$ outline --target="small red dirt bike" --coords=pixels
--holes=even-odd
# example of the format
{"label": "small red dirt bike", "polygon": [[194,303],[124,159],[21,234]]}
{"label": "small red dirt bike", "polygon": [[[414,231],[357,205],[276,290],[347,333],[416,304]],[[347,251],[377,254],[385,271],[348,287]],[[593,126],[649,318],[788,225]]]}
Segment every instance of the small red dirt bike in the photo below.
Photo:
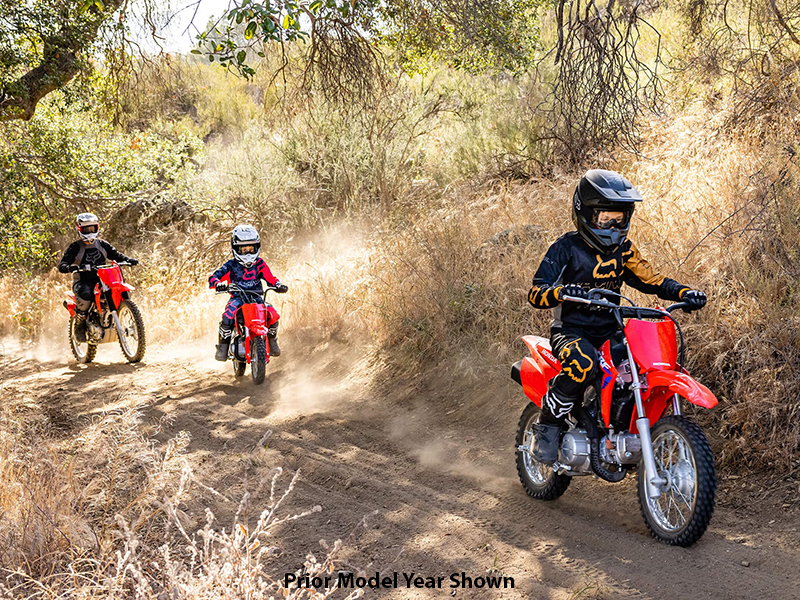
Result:
{"label": "small red dirt bike", "polygon": [[[270,361],[269,347],[267,342],[268,318],[266,303],[266,295],[268,291],[274,291],[275,287],[269,286],[262,292],[244,289],[234,284],[229,284],[226,290],[216,293],[227,293],[232,292],[240,294],[244,302],[234,316],[235,329],[229,346],[228,355],[233,362],[234,375],[238,377],[243,376],[247,364],[251,364],[251,374],[254,384],[262,384],[265,378],[266,366]],[[264,303],[256,302],[255,298],[260,298]]]}
{"label": "small red dirt bike", "polygon": [[145,354],[146,342],[144,324],[140,310],[130,298],[130,292],[136,288],[124,282],[120,266],[129,266],[128,262],[112,263],[90,267],[97,273],[100,283],[96,285],[94,291],[95,301],[90,307],[83,324],[76,322],[75,316],[76,312],[75,295],[71,292],[67,293],[68,298],[63,304],[70,314],[69,329],[69,344],[75,359],[80,363],[91,363],[96,355],[98,345],[118,340],[122,351],[128,362],[135,363],[141,361]]}
{"label": "small red dirt bike", "polygon": [[[687,547],[696,542],[707,529],[714,510],[717,481],[714,455],[702,429],[681,412],[681,399],[710,410],[718,401],[709,389],[692,379],[683,367],[684,343],[680,328],[670,313],[676,309],[689,307],[686,303],[673,304],[665,310],[615,304],[600,296],[605,293],[631,302],[622,295],[596,288],[590,292],[589,299],[565,298],[614,311],[621,336],[605,343],[598,351],[598,376],[585,392],[583,406],[576,406],[567,418],[567,426],[561,436],[558,461],[552,465],[540,464],[532,455],[533,431],[549,381],[562,369],[547,339],[535,336],[522,337],[533,355],[513,364],[511,375],[531,401],[523,412],[516,435],[516,465],[522,484],[529,495],[540,500],[553,500],[563,495],[575,475],[595,475],[608,482],[620,482],[632,470],[638,471],[638,493],[641,512],[647,527],[655,538],[667,544]],[[680,361],[678,355],[676,331],[680,338]]]}

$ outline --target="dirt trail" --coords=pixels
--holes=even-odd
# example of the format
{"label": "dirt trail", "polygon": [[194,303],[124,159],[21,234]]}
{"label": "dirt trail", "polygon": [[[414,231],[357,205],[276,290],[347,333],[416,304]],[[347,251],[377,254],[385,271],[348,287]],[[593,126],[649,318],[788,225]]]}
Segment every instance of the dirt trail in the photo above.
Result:
{"label": "dirt trail", "polygon": [[[443,590],[368,590],[365,597],[422,598],[430,597],[572,599],[585,598],[800,598],[798,513],[775,508],[770,498],[755,506],[729,491],[744,480],[726,482],[711,528],[699,544],[689,549],[669,548],[649,539],[638,510],[633,481],[615,486],[583,477],[576,480],[560,501],[542,504],[527,497],[516,477],[512,435],[525,401],[511,383],[488,392],[480,380],[461,389],[475,390],[463,395],[442,376],[440,384],[408,384],[398,390],[380,383],[379,367],[343,345],[329,343],[302,354],[305,345],[288,334],[283,339],[284,355],[269,364],[266,384],[257,387],[247,378],[235,381],[230,366],[213,362],[210,343],[193,343],[191,349],[150,351],[141,365],[125,365],[116,346],[102,346],[95,365],[67,365],[65,347],[54,355],[60,362],[46,363],[35,353],[24,356],[8,348],[0,364],[3,379],[24,385],[66,431],[79,430],[92,415],[112,406],[141,404],[148,418],[170,417],[165,438],[185,429],[192,435],[189,458],[202,480],[229,496],[231,503],[200,496],[188,512],[201,520],[203,506],[210,506],[224,525],[235,512],[247,478],[255,507],[267,497],[270,489],[257,489],[276,465],[302,476],[290,500],[297,510],[320,504],[323,510],[287,526],[281,533],[275,573],[298,569],[307,551],[324,555],[318,541],[348,538],[344,567],[368,573],[414,572],[427,577],[445,576]],[[448,578],[452,572],[484,577],[490,569],[515,579],[514,590],[450,590]]]}

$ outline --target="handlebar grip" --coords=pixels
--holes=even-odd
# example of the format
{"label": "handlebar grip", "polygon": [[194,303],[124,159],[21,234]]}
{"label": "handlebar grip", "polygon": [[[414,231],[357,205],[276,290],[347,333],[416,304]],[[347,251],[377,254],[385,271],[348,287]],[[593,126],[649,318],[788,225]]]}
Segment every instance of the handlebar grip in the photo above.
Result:
{"label": "handlebar grip", "polygon": [[568,301],[577,303],[588,304],[592,304],[593,302],[592,300],[570,296],[563,296],[561,301]]}

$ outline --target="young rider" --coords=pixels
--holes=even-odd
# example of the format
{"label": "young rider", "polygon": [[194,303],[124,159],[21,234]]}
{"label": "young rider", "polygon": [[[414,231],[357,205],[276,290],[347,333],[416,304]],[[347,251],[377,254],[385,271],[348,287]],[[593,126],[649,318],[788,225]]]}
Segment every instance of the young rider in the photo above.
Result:
{"label": "young rider", "polygon": [[107,263],[111,260],[137,265],[139,261],[118,251],[109,243],[98,238],[99,230],[99,221],[97,216],[92,213],[81,213],[76,218],[75,225],[80,239],[72,243],[66,250],[58,265],[58,270],[63,273],[73,272],[73,291],[76,297],[76,308],[75,317],[76,323],[81,324],[85,319],[94,297],[94,290],[99,281],[96,271],[91,268]]}
{"label": "young rider", "polygon": [[[568,297],[587,299],[590,288],[601,288],[619,293],[623,283],[647,294],[654,294],[665,300],[687,302],[691,310],[701,309],[706,303],[706,295],[661,275],[643,258],[633,241],[627,238],[635,203],[642,200],[638,190],[625,178],[614,172],[602,170],[590,170],[580,180],[574,193],[572,204],[572,218],[577,230],[565,234],[550,246],[534,277],[528,300],[536,308],[553,309],[554,315],[550,340],[554,355],[560,359],[562,369],[552,381],[543,401],[539,423],[534,426],[533,456],[541,463],[552,464],[557,460],[560,434],[566,417],[592,380],[596,366],[597,349],[617,332],[617,325],[612,312],[576,302],[561,302]],[[608,297],[610,301],[618,303],[619,299]]]}
{"label": "young rider", "polygon": [[[246,301],[250,303],[254,302],[263,303],[261,295],[263,290],[261,280],[265,281],[279,293],[286,293],[289,287],[280,282],[271,272],[264,260],[259,257],[260,247],[260,237],[255,228],[249,225],[237,225],[231,234],[231,247],[234,258],[229,260],[213,273],[209,279],[210,287],[220,291],[228,291],[228,282],[246,290],[252,290],[257,293],[247,295]],[[230,291],[231,296],[221,320],[215,358],[219,361],[226,361],[236,313],[244,302],[241,294],[235,291]],[[280,356],[280,350],[277,341],[279,315],[272,305],[267,304],[268,322],[268,330],[267,334],[270,356]]]}

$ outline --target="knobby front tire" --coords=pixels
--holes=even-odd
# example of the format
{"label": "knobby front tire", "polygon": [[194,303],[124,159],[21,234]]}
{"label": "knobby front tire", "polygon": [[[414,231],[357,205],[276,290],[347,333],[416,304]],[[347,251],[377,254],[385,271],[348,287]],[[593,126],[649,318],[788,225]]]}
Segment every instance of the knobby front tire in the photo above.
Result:
{"label": "knobby front tire", "polygon": [[251,371],[253,382],[257,385],[263,383],[265,376],[267,355],[265,338],[261,337],[254,337],[251,341]]}
{"label": "knobby front tire", "polygon": [[131,363],[135,363],[141,361],[144,356],[146,348],[146,339],[143,319],[140,311],[135,303],[129,299],[125,299],[121,303],[117,312],[120,323],[125,333],[124,336],[118,334],[120,347],[126,359]]}
{"label": "knobby front tire", "polygon": [[[533,402],[529,402],[522,414],[516,433],[516,464],[519,477],[526,492],[534,498],[547,501],[554,500],[560,497],[570,485],[571,477],[556,473],[549,465],[545,465],[535,460],[530,452],[533,433],[532,426],[537,423],[540,410]],[[521,446],[526,447],[528,451],[520,450]]]}
{"label": "knobby front tire", "polygon": [[647,498],[645,469],[642,459],[638,469],[638,490],[640,509],[646,525],[653,537],[666,544],[684,547],[691,546],[701,538],[708,526],[714,511],[717,482],[714,454],[702,429],[690,419],[684,416],[669,416],[659,420],[652,428],[651,433],[657,470],[660,477],[667,479],[667,483],[659,498],[651,500]]}

